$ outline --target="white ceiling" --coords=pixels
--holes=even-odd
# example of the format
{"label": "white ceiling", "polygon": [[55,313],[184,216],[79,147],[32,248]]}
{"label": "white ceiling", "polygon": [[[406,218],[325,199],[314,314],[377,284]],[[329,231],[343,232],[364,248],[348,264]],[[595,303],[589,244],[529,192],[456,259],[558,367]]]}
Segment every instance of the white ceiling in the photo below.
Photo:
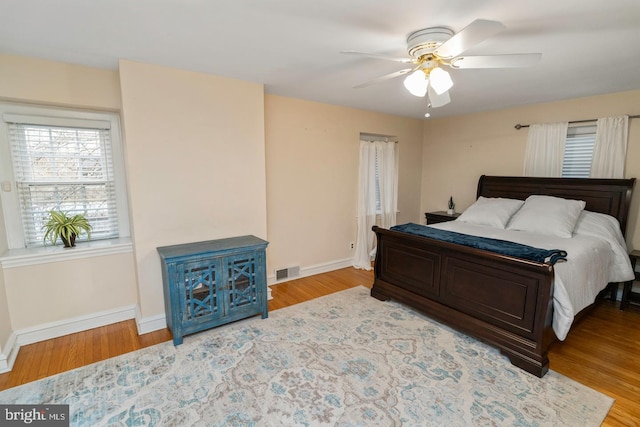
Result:
{"label": "white ceiling", "polygon": [[103,68],[117,69],[119,58],[225,76],[264,84],[268,93],[412,117],[422,117],[427,110],[426,99],[412,96],[403,88],[402,77],[357,90],[352,86],[406,67],[401,63],[339,54],[346,49],[395,56],[406,56],[406,38],[409,33],[425,27],[446,26],[457,32],[477,18],[501,21],[508,29],[472,48],[466,54],[542,53],[541,63],[526,69],[483,69],[450,71],[455,84],[450,92],[452,103],[432,111],[433,118],[606,93],[640,89],[640,0],[214,0],[0,0],[0,52],[48,59]]}

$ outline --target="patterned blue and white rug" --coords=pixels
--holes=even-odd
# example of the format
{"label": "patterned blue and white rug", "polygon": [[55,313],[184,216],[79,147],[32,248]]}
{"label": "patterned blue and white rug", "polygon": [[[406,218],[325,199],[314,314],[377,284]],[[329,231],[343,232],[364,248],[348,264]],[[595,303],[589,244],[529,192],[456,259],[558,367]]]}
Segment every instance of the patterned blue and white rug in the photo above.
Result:
{"label": "patterned blue and white rug", "polygon": [[183,345],[175,347],[169,342],[161,344],[1,392],[0,402],[25,404],[70,403],[71,425],[242,426],[520,426],[599,426],[613,403],[613,399],[551,371],[542,380],[516,368],[496,350],[436,323],[397,303],[379,301],[369,296],[369,289],[358,287],[270,313],[268,319],[253,318],[187,337]]}

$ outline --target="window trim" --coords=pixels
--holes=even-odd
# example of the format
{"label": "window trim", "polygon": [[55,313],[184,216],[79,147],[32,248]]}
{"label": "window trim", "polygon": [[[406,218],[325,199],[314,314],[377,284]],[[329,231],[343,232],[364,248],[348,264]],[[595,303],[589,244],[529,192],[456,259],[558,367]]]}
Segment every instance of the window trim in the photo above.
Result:
{"label": "window trim", "polygon": [[[26,248],[18,194],[16,188],[8,136],[8,128],[3,116],[20,115],[39,116],[46,120],[50,119],[63,121],[68,120],[88,120],[109,121],[111,128],[111,145],[113,166],[116,191],[116,204],[118,212],[119,237],[112,239],[104,239],[107,241],[130,238],[130,228],[126,187],[126,180],[123,147],[119,115],[113,112],[82,111],[60,107],[6,103],[0,103],[0,167],[0,193],[8,248],[12,254],[19,250],[28,253],[33,253],[33,256],[42,256],[42,247]],[[5,191],[8,186],[11,191]]]}
{"label": "window trim", "polygon": [[0,265],[3,269],[29,266],[49,263],[61,261],[65,261],[125,253],[133,253],[133,245],[130,237],[83,242],[72,249],[64,247],[60,245],[52,246],[44,246],[16,249],[11,249],[5,253],[0,258]]}

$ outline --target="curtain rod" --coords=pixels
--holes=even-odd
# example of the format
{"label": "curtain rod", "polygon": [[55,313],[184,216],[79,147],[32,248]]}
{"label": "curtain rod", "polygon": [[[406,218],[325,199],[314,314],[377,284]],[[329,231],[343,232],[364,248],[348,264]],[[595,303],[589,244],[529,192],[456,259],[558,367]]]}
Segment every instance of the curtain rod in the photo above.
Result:
{"label": "curtain rod", "polygon": [[376,141],[393,142],[397,143],[398,141],[398,137],[389,135],[374,134],[360,133],[360,139],[363,140],[370,142]]}
{"label": "curtain rod", "polygon": [[[575,123],[584,123],[597,121],[597,119],[590,119],[588,120],[583,120],[569,121],[568,123],[572,124]],[[513,127],[518,130],[522,128],[525,128],[531,126],[529,125],[525,125],[517,124]],[[627,117],[630,119],[640,118],[640,115],[632,115]]]}

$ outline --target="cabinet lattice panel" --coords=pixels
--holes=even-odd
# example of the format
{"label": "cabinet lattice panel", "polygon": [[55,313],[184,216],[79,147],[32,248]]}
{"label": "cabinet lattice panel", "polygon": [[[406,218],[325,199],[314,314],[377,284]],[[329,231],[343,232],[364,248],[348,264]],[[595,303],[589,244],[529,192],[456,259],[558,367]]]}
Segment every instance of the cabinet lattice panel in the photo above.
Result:
{"label": "cabinet lattice panel", "polygon": [[219,309],[217,299],[215,271],[210,265],[203,267],[198,267],[185,271],[185,285],[186,317],[190,319],[217,313]]}
{"label": "cabinet lattice panel", "polygon": [[183,336],[251,316],[261,314],[263,319],[267,317],[266,263],[265,250],[269,243],[254,236],[243,236],[232,238],[161,247],[157,248],[161,258],[167,324],[173,335],[174,345],[182,344]]}

